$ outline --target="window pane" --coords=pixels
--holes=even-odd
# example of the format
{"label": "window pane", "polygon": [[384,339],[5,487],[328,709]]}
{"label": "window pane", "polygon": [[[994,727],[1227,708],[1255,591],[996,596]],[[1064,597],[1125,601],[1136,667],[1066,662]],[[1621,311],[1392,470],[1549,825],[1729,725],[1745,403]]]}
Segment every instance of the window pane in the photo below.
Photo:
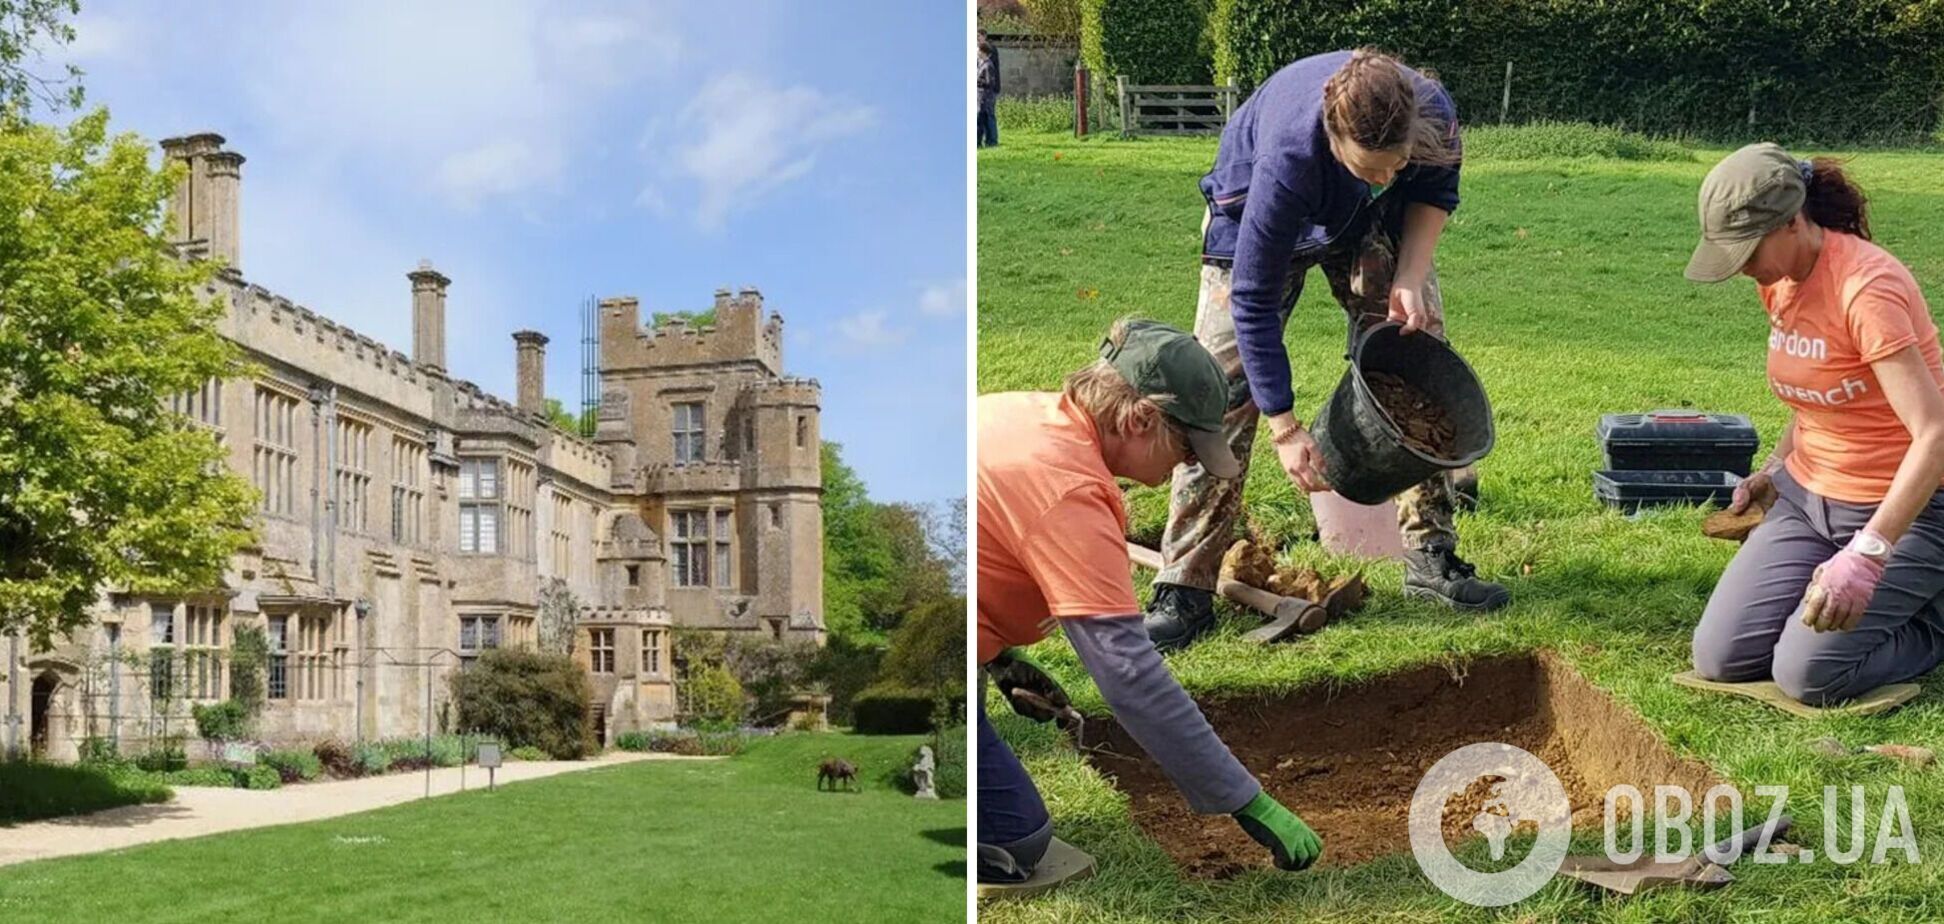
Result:
{"label": "window pane", "polygon": [[274,652],[281,652],[287,649],[287,617],[274,617],[268,620],[269,649]]}
{"label": "window pane", "polygon": [[479,460],[479,473],[478,496],[482,498],[495,498],[499,496],[499,477],[497,460]]}
{"label": "window pane", "polygon": [[460,551],[465,552],[474,552],[478,550],[477,537],[477,508],[462,506],[460,512]]}
{"label": "window pane", "polygon": [[173,617],[173,607],[160,604],[151,604],[152,619],[151,640],[152,644],[173,644],[175,640]]}
{"label": "window pane", "polygon": [[478,619],[471,617],[461,617],[460,648],[469,650],[478,648]]}
{"label": "window pane", "polygon": [[498,550],[499,526],[498,509],[494,507],[482,507],[477,510],[478,522],[478,551],[488,554],[495,554]]}
{"label": "window pane", "polygon": [[714,566],[717,585],[725,587],[729,585],[731,571],[730,560],[730,546],[725,542],[716,543],[715,550]]}
{"label": "window pane", "polygon": [[717,510],[714,515],[714,529],[713,536],[717,542],[727,542],[730,535],[730,512],[725,510]]}
{"label": "window pane", "polygon": [[497,617],[482,618],[482,648],[500,648],[500,626]]}

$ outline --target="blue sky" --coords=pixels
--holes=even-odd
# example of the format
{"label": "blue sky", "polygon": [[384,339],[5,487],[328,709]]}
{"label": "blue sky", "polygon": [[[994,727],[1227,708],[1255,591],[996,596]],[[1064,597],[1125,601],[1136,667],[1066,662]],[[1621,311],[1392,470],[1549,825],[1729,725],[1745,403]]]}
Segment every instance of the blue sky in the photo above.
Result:
{"label": "blue sky", "polygon": [[965,486],[966,216],[965,18],[960,3],[877,0],[824,4],[735,0],[604,3],[428,2],[158,3],[84,0],[73,47],[48,57],[80,64],[91,105],[107,105],[115,126],[151,139],[214,130],[243,155],[241,268],[248,278],[409,353],[409,286],[404,274],[424,257],[453,279],[448,302],[448,363],[456,374],[509,398],[513,395],[513,330],[531,327],[549,335],[548,395],[579,402],[578,303],[587,296],[636,295],[649,312],[706,309],[716,288],[755,285],[785,318],[786,371],[822,380],[825,437],[839,442],[878,499],[932,501],[963,495]]}

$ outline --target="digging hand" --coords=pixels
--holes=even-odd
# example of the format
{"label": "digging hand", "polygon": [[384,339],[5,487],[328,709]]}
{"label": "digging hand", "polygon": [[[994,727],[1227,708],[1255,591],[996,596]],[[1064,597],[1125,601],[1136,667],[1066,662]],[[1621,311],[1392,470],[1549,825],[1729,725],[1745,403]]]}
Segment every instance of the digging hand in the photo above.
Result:
{"label": "digging hand", "polygon": [[1323,848],[1321,840],[1304,821],[1264,791],[1259,793],[1242,809],[1232,815],[1250,837],[1271,851],[1277,868],[1288,871],[1302,870],[1314,863],[1321,855]]}
{"label": "digging hand", "polygon": [[1850,548],[1845,548],[1816,569],[1808,592],[1804,595],[1803,623],[1819,632],[1846,631],[1854,627],[1863,614],[1884,572],[1885,564]]}
{"label": "digging hand", "polygon": [[1312,435],[1298,423],[1292,421],[1280,424],[1271,421],[1272,439],[1281,467],[1293,484],[1307,492],[1313,493],[1330,490],[1322,454]]}
{"label": "digging hand", "polygon": [[1015,712],[1036,722],[1047,722],[1070,711],[1070,701],[1064,689],[1041,667],[1017,649],[1004,649],[990,664],[989,668],[995,684]]}
{"label": "digging hand", "polygon": [[1734,490],[1731,502],[1727,509],[1730,514],[1742,514],[1752,504],[1760,508],[1764,513],[1772,507],[1778,497],[1769,468],[1764,468],[1753,473],[1742,480]]}

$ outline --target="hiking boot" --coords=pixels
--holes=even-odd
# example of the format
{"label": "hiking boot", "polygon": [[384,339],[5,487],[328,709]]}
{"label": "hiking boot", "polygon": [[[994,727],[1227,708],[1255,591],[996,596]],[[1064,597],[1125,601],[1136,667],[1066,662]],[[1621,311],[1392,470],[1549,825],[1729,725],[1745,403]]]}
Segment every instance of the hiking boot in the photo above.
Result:
{"label": "hiking boot", "polygon": [[1474,611],[1487,611],[1499,609],[1510,602],[1510,593],[1504,585],[1476,579],[1474,567],[1457,556],[1453,548],[1427,548],[1405,551],[1404,591],[1407,596],[1439,601],[1456,609]]}
{"label": "hiking boot", "polygon": [[1214,626],[1213,592],[1176,584],[1156,583],[1153,587],[1151,604],[1144,618],[1145,628],[1157,649],[1164,652],[1179,649],[1190,644]]}

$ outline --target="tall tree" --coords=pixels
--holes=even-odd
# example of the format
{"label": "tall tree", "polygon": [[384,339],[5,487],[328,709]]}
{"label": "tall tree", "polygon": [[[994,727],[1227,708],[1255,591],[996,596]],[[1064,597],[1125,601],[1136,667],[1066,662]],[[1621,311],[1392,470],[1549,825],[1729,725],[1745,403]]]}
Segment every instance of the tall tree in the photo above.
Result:
{"label": "tall tree", "polygon": [[0,110],[16,113],[26,112],[37,102],[55,110],[78,107],[83,98],[79,69],[71,64],[64,66],[64,77],[50,77],[22,66],[23,59],[42,51],[50,44],[66,45],[75,39],[74,29],[67,19],[79,13],[79,0],[0,0]]}
{"label": "tall tree", "polygon": [[840,444],[825,441],[821,451],[823,496],[825,596],[825,622],[830,632],[860,641],[883,642],[882,630],[869,625],[868,611],[885,592],[896,565],[891,544],[880,529],[876,505],[871,502],[862,479],[842,460]]}
{"label": "tall tree", "polygon": [[150,167],[151,148],[132,135],[107,136],[107,114],[99,110],[62,129],[11,121],[0,128],[0,380],[0,630],[25,626],[39,643],[87,622],[86,610],[105,586],[160,592],[216,587],[230,555],[250,539],[254,491],[228,470],[215,435],[166,410],[170,397],[201,388],[209,379],[243,375],[236,348],[215,331],[222,303],[198,294],[213,270],[209,263],[180,261],[164,238],[165,204],[174,187],[175,173]]}

